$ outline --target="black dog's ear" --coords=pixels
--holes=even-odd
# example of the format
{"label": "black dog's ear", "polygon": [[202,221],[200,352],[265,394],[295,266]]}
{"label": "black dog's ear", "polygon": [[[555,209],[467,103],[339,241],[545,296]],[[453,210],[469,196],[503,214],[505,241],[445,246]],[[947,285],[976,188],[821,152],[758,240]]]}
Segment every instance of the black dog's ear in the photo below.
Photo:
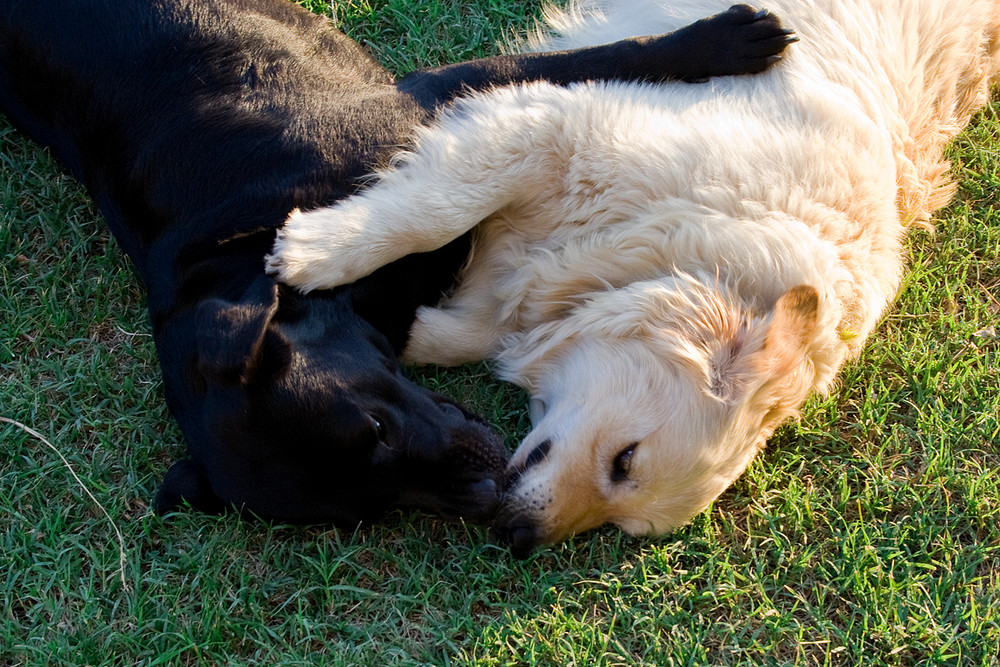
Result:
{"label": "black dog's ear", "polygon": [[237,303],[210,298],[200,305],[197,320],[198,370],[206,377],[219,382],[248,384],[277,375],[289,366],[291,355],[287,340],[277,331],[267,327],[278,308],[278,285],[272,278],[262,275],[253,282]]}
{"label": "black dog's ear", "polygon": [[210,514],[220,514],[226,509],[226,505],[213,491],[206,477],[191,459],[182,459],[171,466],[157,492],[154,502],[154,512],[159,515],[181,508],[185,502],[198,511]]}

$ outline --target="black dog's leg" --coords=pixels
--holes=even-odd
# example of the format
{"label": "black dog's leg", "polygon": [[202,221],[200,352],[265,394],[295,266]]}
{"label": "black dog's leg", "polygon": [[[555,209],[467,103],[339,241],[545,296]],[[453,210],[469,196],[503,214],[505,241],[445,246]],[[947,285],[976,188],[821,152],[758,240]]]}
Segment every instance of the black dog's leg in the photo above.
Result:
{"label": "black dog's leg", "polygon": [[658,81],[677,79],[696,81],[716,76],[756,73],[779,61],[783,50],[798,39],[791,30],[782,27],[779,19],[765,10],[758,11],[748,5],[735,5],[725,12],[706,18],[673,32],[658,36],[629,38],[611,44],[568,51],[501,56],[415,71],[400,79],[397,85],[401,91],[412,95],[428,108],[447,102],[463,92],[501,85],[541,80],[563,85],[584,80],[635,80]]}

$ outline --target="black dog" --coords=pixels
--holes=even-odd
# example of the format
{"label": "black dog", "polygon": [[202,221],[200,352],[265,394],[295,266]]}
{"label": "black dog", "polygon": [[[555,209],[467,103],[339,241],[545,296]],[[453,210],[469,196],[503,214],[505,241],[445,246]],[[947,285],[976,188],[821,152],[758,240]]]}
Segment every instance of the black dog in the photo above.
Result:
{"label": "black dog", "polygon": [[184,501],[209,512],[235,505],[263,517],[296,522],[354,522],[402,506],[478,518],[494,510],[507,455],[488,425],[459,406],[402,378],[396,359],[417,305],[435,301],[449,286],[469,247],[466,238],[430,254],[407,258],[350,287],[304,297],[279,286],[264,274],[262,259],[289,210],[328,204],[357,190],[359,178],[406,140],[414,127],[463,90],[545,78],[559,83],[590,78],[698,78],[763,70],[775,55],[761,52],[742,32],[755,16],[744,6],[669,35],[574,52],[493,58],[413,73],[397,82],[354,43],[317,16],[283,0],[8,0],[0,10],[0,108],[16,125],[53,151],[89,190],[145,284],[168,404],[186,436],[191,457],[172,466],[156,498],[156,511],[170,510]]}

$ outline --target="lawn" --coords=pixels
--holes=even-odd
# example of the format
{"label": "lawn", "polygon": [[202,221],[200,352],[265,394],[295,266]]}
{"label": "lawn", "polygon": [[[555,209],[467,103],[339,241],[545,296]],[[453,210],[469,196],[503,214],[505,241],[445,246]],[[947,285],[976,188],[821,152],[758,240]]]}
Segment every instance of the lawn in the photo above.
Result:
{"label": "lawn", "polygon": [[[139,282],[85,193],[48,155],[0,119],[0,417],[20,423],[0,422],[0,665],[655,665],[993,665],[1000,654],[1000,217],[1000,102],[966,130],[952,152],[961,186],[953,205],[938,214],[936,235],[916,231],[906,241],[911,267],[896,304],[830,398],[810,401],[800,423],[781,428],[762,457],[714,505],[683,530],[655,539],[630,538],[610,528],[593,531],[518,562],[489,541],[485,527],[401,513],[356,531],[259,525],[233,517],[177,516],[168,522],[150,513],[150,500],[169,463],[185,452],[180,433],[167,414]],[[328,13],[395,71],[482,55],[529,25],[540,3],[507,0],[336,0],[303,0],[313,10]],[[422,382],[471,404],[505,431],[512,447],[527,428],[524,395],[494,380],[482,365],[455,371],[415,371]]]}

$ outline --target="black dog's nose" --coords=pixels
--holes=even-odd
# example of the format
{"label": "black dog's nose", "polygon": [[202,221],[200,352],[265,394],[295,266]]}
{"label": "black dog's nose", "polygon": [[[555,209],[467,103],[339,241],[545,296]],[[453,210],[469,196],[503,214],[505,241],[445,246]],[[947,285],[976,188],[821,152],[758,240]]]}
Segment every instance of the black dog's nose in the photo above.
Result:
{"label": "black dog's nose", "polygon": [[491,538],[496,542],[509,546],[514,557],[520,559],[527,558],[538,545],[538,533],[536,525],[524,516],[517,516],[507,520],[498,520],[490,529]]}

